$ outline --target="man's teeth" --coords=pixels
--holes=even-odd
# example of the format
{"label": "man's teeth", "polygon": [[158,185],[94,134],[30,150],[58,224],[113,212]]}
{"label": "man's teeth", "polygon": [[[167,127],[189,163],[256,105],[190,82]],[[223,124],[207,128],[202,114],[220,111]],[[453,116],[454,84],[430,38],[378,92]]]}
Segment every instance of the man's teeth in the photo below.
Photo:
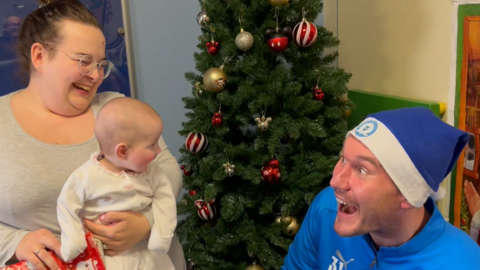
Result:
{"label": "man's teeth", "polygon": [[349,204],[346,202],[338,198],[336,198],[337,202],[344,205],[348,206]]}
{"label": "man's teeth", "polygon": [[91,87],[85,85],[74,83],[73,84],[74,86],[81,89],[86,91],[90,91],[91,89]]}

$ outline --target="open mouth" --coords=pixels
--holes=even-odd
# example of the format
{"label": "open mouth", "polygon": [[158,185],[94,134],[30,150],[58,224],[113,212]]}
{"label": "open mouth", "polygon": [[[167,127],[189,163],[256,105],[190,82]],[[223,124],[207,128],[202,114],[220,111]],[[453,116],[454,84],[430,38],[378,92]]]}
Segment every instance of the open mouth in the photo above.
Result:
{"label": "open mouth", "polygon": [[82,90],[88,92],[91,90],[91,87],[86,85],[75,83],[71,84],[76,88],[80,90]]}
{"label": "open mouth", "polygon": [[358,208],[357,207],[346,202],[342,200],[337,197],[336,199],[338,204],[339,208],[338,210],[347,215],[351,215],[357,212]]}

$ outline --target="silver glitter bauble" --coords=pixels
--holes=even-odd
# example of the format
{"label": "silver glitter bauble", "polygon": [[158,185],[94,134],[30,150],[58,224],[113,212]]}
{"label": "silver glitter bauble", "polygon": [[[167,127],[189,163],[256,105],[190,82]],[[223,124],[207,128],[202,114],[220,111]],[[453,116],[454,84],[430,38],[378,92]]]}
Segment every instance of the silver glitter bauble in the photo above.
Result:
{"label": "silver glitter bauble", "polygon": [[205,26],[210,20],[210,19],[207,14],[204,10],[203,10],[199,12],[197,16],[197,23],[201,26]]}
{"label": "silver glitter bauble", "polygon": [[235,43],[238,49],[245,51],[249,50],[253,45],[254,41],[254,39],[251,33],[248,32],[241,29],[241,32],[236,36]]}

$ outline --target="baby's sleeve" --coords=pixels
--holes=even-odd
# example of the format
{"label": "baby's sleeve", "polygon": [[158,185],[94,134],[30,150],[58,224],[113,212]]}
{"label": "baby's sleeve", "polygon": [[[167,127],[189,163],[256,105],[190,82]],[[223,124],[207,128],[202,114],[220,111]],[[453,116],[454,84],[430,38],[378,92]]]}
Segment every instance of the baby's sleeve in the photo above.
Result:
{"label": "baby's sleeve", "polygon": [[57,202],[57,216],[61,230],[61,256],[64,261],[69,262],[75,258],[85,250],[87,246],[82,220],[80,218],[80,213],[83,207],[85,199],[85,191],[83,183],[83,175],[81,171],[77,170],[69,177],[63,187]]}
{"label": "baby's sleeve", "polygon": [[152,176],[150,180],[153,193],[152,211],[153,213],[154,222],[148,242],[148,249],[168,253],[177,223],[177,219],[176,202],[171,183],[166,173],[156,166],[152,166]]}

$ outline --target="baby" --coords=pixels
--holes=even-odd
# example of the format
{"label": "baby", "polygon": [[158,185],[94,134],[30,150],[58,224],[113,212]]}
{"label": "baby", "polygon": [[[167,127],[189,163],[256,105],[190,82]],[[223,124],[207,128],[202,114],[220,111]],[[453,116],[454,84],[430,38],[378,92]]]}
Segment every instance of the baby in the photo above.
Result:
{"label": "baby", "polygon": [[69,262],[83,252],[87,246],[82,218],[97,221],[103,213],[115,211],[139,211],[151,205],[153,214],[154,222],[148,241],[142,241],[133,248],[114,257],[106,257],[104,262],[107,268],[116,270],[127,269],[174,269],[173,264],[166,253],[169,249],[177,222],[176,203],[170,181],[167,176],[153,161],[160,152],[158,142],[163,130],[163,124],[159,115],[148,105],[140,101],[127,97],[110,100],[99,112],[95,127],[95,135],[99,143],[100,151],[92,154],[89,160],[71,174],[64,186],[58,199],[57,213],[61,231],[61,256],[64,261]]}

